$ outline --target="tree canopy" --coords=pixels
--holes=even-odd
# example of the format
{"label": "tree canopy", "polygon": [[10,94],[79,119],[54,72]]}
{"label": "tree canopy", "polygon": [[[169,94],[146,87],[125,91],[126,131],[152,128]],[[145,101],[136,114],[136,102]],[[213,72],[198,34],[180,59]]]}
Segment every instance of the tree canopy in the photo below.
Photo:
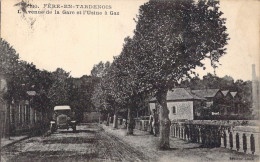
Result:
{"label": "tree canopy", "polygon": [[190,77],[194,72],[191,71],[197,67],[203,67],[203,59],[210,59],[213,67],[216,68],[219,58],[225,54],[225,45],[227,45],[228,35],[226,32],[225,19],[221,17],[224,14],[219,10],[218,1],[212,0],[207,1],[201,0],[197,1],[191,0],[174,0],[172,1],[149,1],[140,7],[136,20],[136,27],[133,38],[127,37],[121,53],[117,58],[116,56],[111,66],[107,69],[107,74],[102,77],[105,87],[108,91],[114,103],[119,103],[119,105],[129,104],[133,104],[134,99],[145,94],[151,94],[155,96],[159,104],[160,122],[160,148],[169,148],[169,128],[170,124],[168,116],[168,111],[166,103],[166,95],[168,90],[176,86],[178,82],[186,77]]}

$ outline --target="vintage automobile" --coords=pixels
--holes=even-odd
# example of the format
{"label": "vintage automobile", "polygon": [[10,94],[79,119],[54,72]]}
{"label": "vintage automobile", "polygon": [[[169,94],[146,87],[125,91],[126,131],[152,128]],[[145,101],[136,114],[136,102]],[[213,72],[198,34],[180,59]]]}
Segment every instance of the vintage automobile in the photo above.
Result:
{"label": "vintage automobile", "polygon": [[65,105],[61,106],[55,106],[54,108],[54,112],[53,119],[50,123],[50,129],[52,133],[58,129],[67,129],[72,128],[74,133],[76,130],[76,122],[75,120],[71,120],[73,119],[74,115],[71,110],[70,106]]}

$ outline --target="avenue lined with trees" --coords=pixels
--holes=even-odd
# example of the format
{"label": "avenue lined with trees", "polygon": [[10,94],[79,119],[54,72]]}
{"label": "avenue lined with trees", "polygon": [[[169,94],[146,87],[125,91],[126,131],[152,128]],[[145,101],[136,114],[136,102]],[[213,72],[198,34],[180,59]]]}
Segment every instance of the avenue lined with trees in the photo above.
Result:
{"label": "avenue lined with trees", "polygon": [[[221,77],[216,75],[216,70],[220,65],[220,60],[227,52],[226,46],[233,44],[229,40],[233,33],[228,34],[225,16],[229,17],[221,3],[221,10],[225,11],[225,15],[220,10],[219,0],[150,0],[134,4],[140,8],[132,23],[136,25],[131,36],[125,35],[121,37],[123,30],[110,36],[109,29],[104,30],[106,37],[98,29],[98,40],[92,39],[96,34],[92,30],[87,30],[88,23],[79,24],[81,29],[75,31],[81,34],[82,40],[73,30],[75,25],[68,29],[69,37],[62,29],[61,44],[51,43],[62,48],[53,48],[53,52],[44,49],[49,48],[41,44],[35,48],[38,54],[54,54],[58,60],[52,60],[56,67],[51,71],[40,69],[35,65],[20,58],[18,52],[4,39],[0,38],[0,161],[14,161],[18,160],[27,161],[120,161],[174,161],[193,160],[197,161],[222,160],[259,160],[259,126],[258,122],[259,112],[259,81],[255,70],[256,64],[252,64],[252,80],[235,80],[230,76]],[[89,74],[74,78],[65,68],[69,63],[75,63],[77,69],[75,74],[82,71],[84,66],[80,66],[80,62],[89,66],[90,60],[77,60],[89,55],[111,54],[118,50],[113,45],[119,40],[123,41],[120,50],[112,60],[96,62]],[[196,69],[214,68],[214,74],[208,73],[201,77]],[[105,43],[100,41],[109,38],[114,38],[113,42]],[[63,56],[67,58],[77,57],[75,59],[61,60]],[[57,66],[60,60],[64,63],[62,67]],[[26,6],[28,2],[22,2],[20,7]],[[123,22],[119,18],[118,24],[122,27]],[[108,27],[98,22],[97,26]],[[39,52],[42,46],[44,53]],[[92,41],[86,44],[86,39]],[[69,39],[77,42],[70,43]],[[52,38],[45,33],[45,37]],[[19,49],[17,44],[10,40]],[[249,72],[243,67],[244,72]],[[219,68],[218,75],[222,72]],[[29,25],[33,30],[33,24]]]}
{"label": "avenue lined with trees", "polygon": [[131,113],[145,96],[151,95],[155,97],[159,104],[160,140],[159,149],[169,149],[169,141],[170,121],[168,116],[169,110],[167,109],[166,100],[167,91],[175,87],[179,81],[190,77],[194,74],[193,69],[198,66],[203,67],[202,60],[207,58],[211,59],[212,65],[216,66],[216,64],[221,56],[225,54],[225,45],[227,44],[228,36],[225,25],[225,19],[221,17],[223,13],[219,9],[218,2],[213,0],[209,1],[200,1],[196,2],[192,0],[183,1],[178,0],[174,1],[150,1],[141,6],[136,20],[136,27],[133,38],[126,37],[123,49],[120,55],[116,57],[111,65],[106,71],[107,71],[101,78],[101,90],[100,95],[105,94],[104,100],[107,101],[104,105],[109,104],[111,107],[118,106],[114,108],[115,112],[122,107],[128,107],[128,133],[132,135],[132,118]]}
{"label": "avenue lined with trees", "polygon": [[70,105],[75,113],[78,122],[84,117],[82,112],[89,111],[99,111],[107,120],[114,114],[114,123],[113,127],[117,128],[117,118],[119,114],[127,115],[127,134],[132,136],[135,124],[134,118],[137,111],[141,108],[146,106],[150,98],[155,96],[159,105],[159,116],[160,142],[158,147],[161,149],[169,149],[169,141],[170,121],[168,116],[169,110],[167,109],[166,100],[167,91],[177,87],[183,87],[200,88],[204,87],[213,88],[226,88],[234,90],[240,93],[245,102],[243,102],[244,106],[249,107],[251,87],[250,81],[245,82],[241,80],[235,81],[229,78],[221,78],[208,74],[202,80],[198,78],[193,70],[197,67],[203,67],[203,59],[210,59],[212,67],[217,67],[219,58],[225,54],[225,46],[229,38],[226,32],[225,19],[221,17],[223,13],[219,9],[218,2],[214,0],[206,1],[200,0],[196,2],[193,0],[155,1],[151,0],[140,7],[138,16],[135,21],[136,25],[133,37],[126,37],[121,53],[114,57],[113,63],[107,62],[105,63],[101,62],[93,67],[90,76],[85,75],[80,78],[71,78],[70,73],[58,67],[55,72],[51,72],[37,69],[35,65],[21,60],[16,52],[7,42],[2,39],[0,46],[1,54],[0,67],[1,75],[5,76],[7,80],[7,92],[3,93],[3,98],[10,103],[26,97],[26,91],[35,91],[37,94],[34,101],[35,107],[42,109],[50,114],[55,105]]}

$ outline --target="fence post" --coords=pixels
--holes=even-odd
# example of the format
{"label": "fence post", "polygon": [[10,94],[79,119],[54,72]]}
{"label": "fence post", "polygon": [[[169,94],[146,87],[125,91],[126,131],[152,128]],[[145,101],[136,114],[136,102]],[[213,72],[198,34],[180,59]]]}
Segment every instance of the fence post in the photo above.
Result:
{"label": "fence post", "polygon": [[184,125],[183,128],[183,134],[184,138],[183,136],[184,140],[187,140],[185,132],[186,132],[186,129]]}
{"label": "fence post", "polygon": [[250,148],[253,155],[255,152],[255,139],[253,134],[251,134],[250,139]]}
{"label": "fence post", "polygon": [[221,129],[221,147],[225,147],[225,142],[226,138],[225,129]]}
{"label": "fence post", "polygon": [[248,153],[252,153],[250,151],[250,134],[246,133],[245,136],[246,134],[246,142],[247,148],[246,152]]}
{"label": "fence post", "polygon": [[233,146],[232,150],[237,150],[236,143],[236,134],[237,134],[234,130],[233,132]]}
{"label": "fence post", "polygon": [[177,129],[178,125],[176,124],[175,123],[175,127],[174,131],[175,129],[174,133],[174,137],[178,138],[177,137],[177,131],[178,127]]}
{"label": "fence post", "polygon": [[236,139],[235,137],[236,141],[236,150],[239,151],[240,149],[240,142],[241,144],[240,140],[240,136],[238,132],[236,134]]}
{"label": "fence post", "polygon": [[181,134],[182,128],[181,130],[181,125],[179,125],[179,133],[178,131],[179,135],[178,133],[180,140],[181,138]]}
{"label": "fence post", "polygon": [[230,144],[229,131],[228,129],[225,130],[226,138],[226,148],[230,149]]}
{"label": "fence post", "polygon": [[184,127],[182,125],[182,139],[185,139]]}
{"label": "fence post", "polygon": [[233,135],[231,131],[230,130],[229,137],[229,143],[230,149],[233,149]]}
{"label": "fence post", "polygon": [[244,147],[244,142],[246,139],[246,137],[244,133],[240,132],[239,135],[239,152],[245,152],[244,149],[245,145]]}
{"label": "fence post", "polygon": [[189,125],[189,129],[190,141],[194,140],[193,139],[193,134],[192,125]]}
{"label": "fence post", "polygon": [[255,140],[255,154],[258,155],[259,153],[259,132],[258,134],[254,134]]}
{"label": "fence post", "polygon": [[186,127],[187,131],[187,139],[189,142],[190,138],[190,125],[187,125],[187,129]]}
{"label": "fence post", "polygon": [[247,151],[247,138],[245,133],[243,133],[242,139],[241,142],[242,140],[241,144],[242,142],[241,152],[242,150],[245,154]]}

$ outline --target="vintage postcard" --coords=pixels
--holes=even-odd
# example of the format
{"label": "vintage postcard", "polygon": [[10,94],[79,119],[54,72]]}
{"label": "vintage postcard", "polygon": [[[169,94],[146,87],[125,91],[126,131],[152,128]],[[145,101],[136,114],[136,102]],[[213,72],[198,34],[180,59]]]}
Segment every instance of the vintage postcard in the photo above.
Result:
{"label": "vintage postcard", "polygon": [[1,0],[0,85],[0,161],[33,161],[192,161],[259,161],[260,150],[259,103],[260,15],[260,0],[254,0],[56,0]]}

